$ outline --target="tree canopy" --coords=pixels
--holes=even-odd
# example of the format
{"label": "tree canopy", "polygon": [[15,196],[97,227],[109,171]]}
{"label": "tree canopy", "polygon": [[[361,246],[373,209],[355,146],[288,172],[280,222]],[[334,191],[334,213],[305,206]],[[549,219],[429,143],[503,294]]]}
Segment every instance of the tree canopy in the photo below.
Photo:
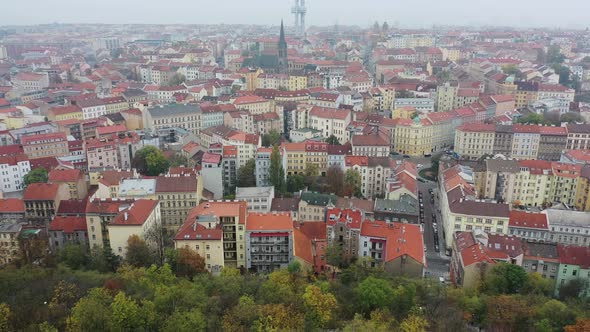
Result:
{"label": "tree canopy", "polygon": [[254,159],[250,159],[242,166],[238,169],[237,180],[237,187],[252,187],[256,186],[256,178],[255,174],[256,170],[256,164]]}
{"label": "tree canopy", "polygon": [[285,174],[282,163],[282,158],[279,149],[278,145],[274,145],[272,151],[270,158],[269,175],[269,180],[270,184],[274,186],[276,192],[281,193],[285,192],[287,188],[286,183]]}
{"label": "tree canopy", "polygon": [[170,166],[170,162],[165,157],[161,150],[153,146],[147,146],[143,148],[138,150],[137,150],[134,157],[132,161],[132,167],[136,169],[140,174],[150,176],[157,176],[167,172]]}
{"label": "tree canopy", "polygon": [[28,172],[24,177],[24,182],[25,186],[27,186],[32,183],[47,183],[48,181],[48,173],[46,169],[41,167],[38,167]]}

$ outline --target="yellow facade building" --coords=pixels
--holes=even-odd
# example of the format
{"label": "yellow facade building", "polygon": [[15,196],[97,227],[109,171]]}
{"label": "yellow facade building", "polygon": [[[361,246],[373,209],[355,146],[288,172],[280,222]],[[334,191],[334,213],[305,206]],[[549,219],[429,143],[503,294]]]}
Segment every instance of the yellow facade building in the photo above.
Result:
{"label": "yellow facade building", "polygon": [[396,123],[394,133],[394,150],[401,154],[413,156],[421,156],[432,153],[433,126],[431,124],[428,120],[420,120],[417,116],[414,120],[406,119],[396,119]]}

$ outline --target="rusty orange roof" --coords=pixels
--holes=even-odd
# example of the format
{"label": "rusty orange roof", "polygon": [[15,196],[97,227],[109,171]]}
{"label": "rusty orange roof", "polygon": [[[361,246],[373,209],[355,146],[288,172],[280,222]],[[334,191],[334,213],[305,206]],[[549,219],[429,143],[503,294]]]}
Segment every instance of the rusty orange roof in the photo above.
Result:
{"label": "rusty orange roof", "polygon": [[293,230],[293,221],[289,213],[249,213],[247,217],[246,224],[246,230],[254,232],[259,231]]}

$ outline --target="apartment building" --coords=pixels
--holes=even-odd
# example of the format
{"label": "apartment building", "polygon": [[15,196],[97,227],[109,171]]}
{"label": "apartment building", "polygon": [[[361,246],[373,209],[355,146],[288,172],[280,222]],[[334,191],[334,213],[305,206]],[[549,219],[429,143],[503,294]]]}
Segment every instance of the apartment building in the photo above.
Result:
{"label": "apartment building", "polygon": [[381,221],[373,221],[367,220],[362,223],[359,241],[359,258],[369,257],[371,266],[382,266],[387,273],[397,276],[404,276],[418,278],[423,277],[426,259],[424,249],[424,243],[422,234],[419,225],[405,224],[392,222],[388,223]]}
{"label": "apartment building", "polygon": [[455,137],[454,150],[459,155],[467,157],[471,159],[476,159],[484,155],[492,155],[494,152],[495,126],[490,124],[471,123],[469,124],[465,124],[457,128]]}
{"label": "apartment building", "polygon": [[21,258],[21,251],[19,243],[19,236],[23,227],[24,223],[8,223],[4,224],[0,224],[0,265],[2,266],[10,264],[17,261]]}
{"label": "apartment building", "polygon": [[331,108],[314,106],[309,113],[307,127],[322,131],[324,139],[333,135],[337,138],[340,144],[344,144],[348,139],[347,131],[346,129],[351,120],[351,111],[349,110]]}
{"label": "apartment building", "polygon": [[23,190],[25,186],[24,183],[24,177],[31,169],[30,163],[28,157],[20,152],[19,154],[13,155],[0,156],[0,192],[7,193],[15,192]]}
{"label": "apartment building", "polygon": [[148,128],[156,130],[168,128],[182,128],[198,136],[202,127],[202,113],[199,104],[167,104],[165,105],[160,105],[147,109],[147,111],[143,112],[144,116],[144,128]]}
{"label": "apartment building", "polygon": [[272,200],[274,199],[275,194],[274,190],[274,186],[269,186],[265,187],[236,187],[236,200],[241,201],[246,201],[248,208],[248,212],[263,213],[267,213],[271,211]]}
{"label": "apartment building", "polygon": [[391,150],[390,136],[389,132],[384,132],[377,128],[373,128],[370,132],[352,136],[351,141],[353,155],[375,157],[389,157]]}
{"label": "apartment building", "polygon": [[69,153],[67,138],[65,133],[58,132],[54,133],[48,133],[24,136],[21,138],[21,142],[24,152],[29,159],[33,159],[47,157],[62,157],[68,155]]}
{"label": "apartment building", "polygon": [[67,186],[63,184],[32,183],[28,185],[24,192],[23,199],[25,206],[25,216],[29,223],[45,225],[49,224],[52,220],[56,213],[62,200],[70,199],[69,194],[69,190]]}
{"label": "apartment building", "polygon": [[246,222],[246,263],[249,270],[256,272],[271,272],[277,269],[286,268],[289,263],[293,261],[294,257],[293,253],[294,249],[293,226],[293,222],[289,214],[269,213],[265,214],[257,213],[249,213]]}
{"label": "apartment building", "polygon": [[256,166],[255,170],[256,180],[256,187],[262,187],[270,185],[269,178],[270,156],[271,158],[272,148],[261,147],[257,149],[256,156]]}
{"label": "apartment building", "polygon": [[425,119],[422,120],[417,117],[412,120],[408,119],[395,119],[396,123],[393,142],[394,142],[394,149],[397,153],[413,156],[422,156],[433,152],[433,135],[434,131],[431,123]]}
{"label": "apartment building", "polygon": [[162,224],[167,230],[174,234],[183,223],[191,210],[199,204],[202,198],[203,184],[200,177],[195,175],[173,176],[168,175],[166,176],[160,176],[156,178],[156,182],[155,191],[156,197],[160,203],[160,208]]}
{"label": "apartment building", "polygon": [[234,99],[233,103],[238,110],[247,110],[254,115],[266,113],[274,111],[274,102],[258,96],[241,96]]}
{"label": "apartment building", "polygon": [[392,169],[397,165],[388,157],[378,157],[356,156],[345,156],[345,170],[351,169],[358,172],[361,177],[361,192],[364,198],[384,197],[386,193],[386,188],[387,180],[392,173]]}
{"label": "apartment building", "polygon": [[80,245],[87,248],[88,242],[88,236],[86,220],[85,216],[56,216],[48,227],[49,246],[55,253],[69,244]]}
{"label": "apartment building", "polygon": [[176,248],[186,247],[194,250],[205,259],[208,270],[214,272],[219,272],[222,267],[246,268],[246,224],[247,206],[245,202],[229,201],[209,201],[200,204],[191,210],[174,239]]}
{"label": "apartment building", "polygon": [[70,199],[80,200],[86,198],[88,191],[88,185],[85,174],[81,170],[77,169],[54,169],[49,172],[48,177],[48,183],[61,184],[66,185],[69,191],[69,195]]}
{"label": "apartment building", "polygon": [[89,170],[98,169],[130,169],[132,160],[136,152],[144,146],[137,133],[129,133],[125,136],[121,136],[113,135],[112,136],[98,139],[90,139],[86,141],[86,159]]}
{"label": "apartment building", "polygon": [[122,258],[126,257],[127,251],[127,245],[129,237],[136,235],[146,241],[149,247],[157,245],[156,241],[158,241],[157,236],[153,236],[152,233],[157,231],[161,224],[160,206],[158,200],[149,200],[141,199],[133,202],[127,207],[119,211],[115,217],[107,224],[110,246],[114,254]]}
{"label": "apartment building", "polygon": [[300,222],[323,222],[325,219],[327,209],[335,206],[338,198],[336,195],[330,194],[322,194],[308,191],[300,192],[300,198],[297,215]]}
{"label": "apartment building", "polygon": [[360,248],[359,243],[361,227],[364,216],[361,210],[353,209],[343,209],[334,207],[327,209],[325,223],[326,221],[327,232],[327,238],[329,245],[340,245],[345,256],[349,258],[358,256]]}
{"label": "apartment building", "polygon": [[25,207],[23,199],[13,198],[5,198],[0,200],[0,218],[4,223],[11,224],[15,224],[25,222]]}
{"label": "apartment building", "polygon": [[566,125],[567,131],[567,150],[586,150],[590,149],[590,124],[570,124],[572,123]]}

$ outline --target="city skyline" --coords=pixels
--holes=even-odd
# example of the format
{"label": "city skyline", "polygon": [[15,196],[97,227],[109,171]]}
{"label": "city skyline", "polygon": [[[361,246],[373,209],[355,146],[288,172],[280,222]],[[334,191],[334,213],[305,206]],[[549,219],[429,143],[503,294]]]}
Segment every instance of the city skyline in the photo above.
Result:
{"label": "city skyline", "polygon": [[[581,0],[561,1],[560,6],[563,14],[554,15],[554,3],[547,0],[540,1],[526,0],[517,1],[500,0],[484,11],[473,11],[474,2],[465,0],[453,0],[446,2],[427,0],[417,3],[407,0],[403,0],[390,3],[377,0],[368,0],[361,3],[349,1],[325,0],[319,1],[307,1],[307,26],[323,26],[336,24],[366,27],[377,21],[381,22],[386,21],[391,25],[398,23],[402,27],[421,28],[428,28],[434,25],[536,27],[559,28],[586,28],[585,14],[590,9],[590,5]],[[271,2],[259,0],[244,1],[228,0],[216,3],[201,1],[171,0],[167,2],[167,8],[185,9],[171,12],[162,16],[161,3],[132,0],[125,1],[105,0],[98,3],[83,1],[56,0],[49,3],[38,0],[25,2],[10,2],[3,6],[8,14],[3,20],[3,25],[32,25],[54,23],[144,24],[148,22],[154,24],[257,24],[276,25],[279,19],[284,18],[286,26],[294,26],[293,18],[290,12],[292,1],[284,0]],[[202,9],[215,14],[201,15]]]}

